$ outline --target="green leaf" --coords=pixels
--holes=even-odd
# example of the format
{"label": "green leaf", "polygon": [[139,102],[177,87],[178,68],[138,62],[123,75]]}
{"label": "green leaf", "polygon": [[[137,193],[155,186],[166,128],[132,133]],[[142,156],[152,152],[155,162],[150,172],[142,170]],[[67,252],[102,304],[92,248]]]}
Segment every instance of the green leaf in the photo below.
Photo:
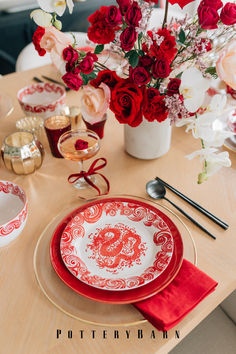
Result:
{"label": "green leaf", "polygon": [[94,53],[97,54],[101,53],[103,51],[104,47],[104,45],[102,44],[100,44],[96,46],[95,49]]}
{"label": "green leaf", "polygon": [[184,72],[180,72],[177,76],[176,74],[176,78],[181,79],[182,73]]}
{"label": "green leaf", "polygon": [[145,54],[143,50],[139,50],[138,52],[140,56],[144,56]]}
{"label": "green leaf", "polygon": [[184,43],[186,38],[185,31],[184,33],[183,29],[181,29],[179,35],[179,41],[182,43]]}
{"label": "green leaf", "polygon": [[86,75],[82,73],[80,73],[81,76],[83,81],[83,85],[87,85],[89,81],[89,79],[88,75]]}
{"label": "green leaf", "polygon": [[136,54],[136,50],[130,50],[132,51],[128,51],[125,55],[125,58],[127,58],[133,54],[135,52]]}
{"label": "green leaf", "polygon": [[211,75],[215,78],[219,77],[218,76],[216,71],[216,67],[211,67],[207,68],[205,72],[210,74]]}
{"label": "green leaf", "polygon": [[129,57],[129,64],[134,68],[136,67],[139,61],[139,56],[137,52],[135,51],[133,51],[131,55]]}

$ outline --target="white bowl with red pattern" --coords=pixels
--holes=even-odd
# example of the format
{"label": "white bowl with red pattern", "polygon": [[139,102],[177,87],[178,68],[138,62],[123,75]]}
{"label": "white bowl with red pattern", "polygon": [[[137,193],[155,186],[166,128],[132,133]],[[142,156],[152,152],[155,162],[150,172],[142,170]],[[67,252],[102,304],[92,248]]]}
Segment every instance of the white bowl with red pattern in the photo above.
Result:
{"label": "white bowl with red pattern", "polygon": [[65,100],[66,94],[65,90],[63,86],[58,84],[45,82],[46,83],[38,83],[27,86],[19,90],[17,94],[17,97],[22,109],[26,116],[30,116],[41,117],[45,119],[51,116],[57,115],[61,115],[61,111],[65,106]]}
{"label": "white bowl with red pattern", "polygon": [[28,214],[28,204],[27,197],[23,189],[18,185],[12,182],[0,180],[0,247],[4,246],[8,244],[19,236],[25,226]]}

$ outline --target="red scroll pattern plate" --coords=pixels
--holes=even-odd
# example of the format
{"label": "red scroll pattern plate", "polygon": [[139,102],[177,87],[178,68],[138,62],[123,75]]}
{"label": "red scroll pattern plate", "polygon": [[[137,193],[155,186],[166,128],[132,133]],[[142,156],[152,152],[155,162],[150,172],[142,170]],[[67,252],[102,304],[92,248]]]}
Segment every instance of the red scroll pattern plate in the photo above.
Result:
{"label": "red scroll pattern plate", "polygon": [[176,239],[181,240],[178,230],[175,228],[173,233],[173,224],[163,213],[143,202],[110,198],[90,203],[83,207],[69,223],[63,232],[60,245],[62,258],[68,270],[77,278],[81,281],[91,286],[107,290],[124,290],[135,289],[152,281],[161,275],[170,263],[173,254],[174,246]]}

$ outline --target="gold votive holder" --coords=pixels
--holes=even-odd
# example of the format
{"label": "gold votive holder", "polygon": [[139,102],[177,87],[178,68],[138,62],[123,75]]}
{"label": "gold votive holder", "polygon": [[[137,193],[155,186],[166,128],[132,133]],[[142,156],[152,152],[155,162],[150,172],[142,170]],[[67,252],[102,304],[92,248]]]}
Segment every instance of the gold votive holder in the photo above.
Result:
{"label": "gold votive holder", "polygon": [[40,140],[44,131],[44,122],[43,118],[40,117],[28,116],[17,120],[16,124],[16,128],[20,131],[27,131],[32,133]]}
{"label": "gold votive holder", "polygon": [[34,134],[30,132],[24,131],[18,131],[20,132],[15,132],[5,137],[1,150],[1,154],[6,168],[16,174],[21,175],[26,175],[32,173],[41,166],[43,160],[44,154],[43,146],[42,145]]}

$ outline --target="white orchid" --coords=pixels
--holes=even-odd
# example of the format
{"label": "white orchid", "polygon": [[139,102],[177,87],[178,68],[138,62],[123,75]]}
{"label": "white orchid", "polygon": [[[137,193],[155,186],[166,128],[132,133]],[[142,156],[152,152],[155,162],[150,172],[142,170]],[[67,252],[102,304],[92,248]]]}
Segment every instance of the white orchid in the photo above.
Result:
{"label": "white orchid", "polygon": [[68,6],[69,12],[72,13],[74,5],[72,0],[38,0],[38,3],[41,9],[45,11],[50,13],[55,12],[58,16],[62,16],[65,11],[66,7],[67,6]]}
{"label": "white orchid", "polygon": [[206,147],[212,146],[217,147],[222,146],[226,138],[233,136],[233,133],[227,130],[222,129],[222,124],[216,124],[220,121],[216,118],[222,114],[224,109],[227,101],[226,95],[217,94],[213,97],[211,101],[207,107],[205,112],[197,117],[193,117],[195,116],[180,120],[175,124],[180,127],[180,126],[187,125],[186,132],[191,131],[195,139],[199,138],[203,140]]}
{"label": "white orchid", "polygon": [[38,26],[44,27],[48,27],[51,26],[52,22],[52,15],[40,9],[38,9],[31,12],[30,16]]}
{"label": "white orchid", "polygon": [[203,103],[205,96],[206,91],[209,89],[210,85],[210,81],[202,76],[202,74],[197,68],[193,67],[186,69],[183,73],[181,77],[181,84],[179,90],[181,95],[183,95],[184,99],[184,104],[187,110],[192,113],[196,112],[201,106]]}
{"label": "white orchid", "polygon": [[200,161],[205,161],[204,170],[203,172],[199,174],[199,183],[201,183],[209,177],[213,175],[215,173],[222,167],[229,167],[231,166],[231,162],[229,158],[229,153],[225,151],[217,153],[218,151],[217,149],[208,147],[209,148],[202,149],[194,152],[186,156],[189,160],[195,158],[193,157],[200,156]]}

